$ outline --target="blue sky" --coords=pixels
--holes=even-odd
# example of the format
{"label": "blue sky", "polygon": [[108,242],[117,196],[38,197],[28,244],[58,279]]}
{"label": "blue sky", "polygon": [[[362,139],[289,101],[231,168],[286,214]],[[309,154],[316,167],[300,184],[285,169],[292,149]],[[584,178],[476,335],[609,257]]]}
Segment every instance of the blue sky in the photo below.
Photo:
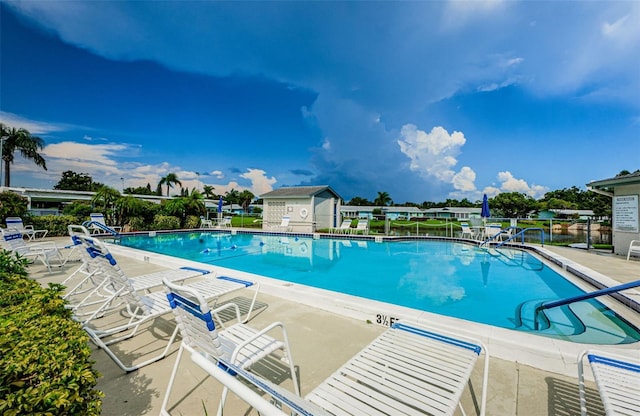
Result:
{"label": "blue sky", "polygon": [[379,191],[387,192],[396,203],[461,199],[480,200],[483,193],[522,192],[539,199],[546,192],[610,177],[623,170],[640,169],[640,1],[549,2],[545,1],[315,2],[247,2],[3,1],[0,5],[0,122],[25,129],[44,139],[48,172],[18,158],[12,167],[11,186],[51,188],[66,169],[90,174],[95,180],[117,188],[156,185],[161,177],[173,171],[188,188],[212,185],[217,193],[247,189],[257,195],[282,186],[329,185],[348,201],[355,195],[373,200]]}

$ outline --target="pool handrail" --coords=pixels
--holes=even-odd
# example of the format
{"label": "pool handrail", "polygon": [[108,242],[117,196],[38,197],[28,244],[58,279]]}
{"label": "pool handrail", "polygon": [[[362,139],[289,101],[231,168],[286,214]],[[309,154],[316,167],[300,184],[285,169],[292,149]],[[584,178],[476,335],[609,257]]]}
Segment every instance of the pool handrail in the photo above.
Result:
{"label": "pool handrail", "polygon": [[544,232],[543,228],[535,227],[528,228],[522,229],[519,227],[511,226],[504,229],[502,229],[496,234],[488,238],[481,243],[480,246],[481,247],[489,243],[494,240],[503,233],[511,229],[515,229],[516,230],[520,229],[522,230],[511,236],[504,241],[501,242],[495,247],[498,248],[515,239],[519,236],[521,237],[521,243],[523,244],[525,243],[524,238],[525,233],[529,231],[540,231],[541,235],[541,245],[544,246]]}
{"label": "pool handrail", "polygon": [[[530,228],[526,228],[521,231],[519,231],[496,246],[496,248],[502,246],[519,236],[522,238],[522,244],[524,244],[524,234],[528,231],[540,231],[540,243],[544,248],[544,230],[539,227],[534,227]],[[509,227],[500,231],[505,231],[511,229],[517,229],[521,227]]]}
{"label": "pool handrail", "polygon": [[540,312],[544,310],[566,305],[573,303],[598,297],[637,287],[640,287],[640,280],[635,281],[622,284],[579,295],[547,303],[544,303],[536,307],[534,314],[534,329],[538,331],[538,319]]}
{"label": "pool handrail", "polygon": [[86,227],[88,229],[92,227],[98,228],[117,237],[121,235],[118,232],[102,223],[98,221],[90,220],[89,220],[82,223],[82,226]]}

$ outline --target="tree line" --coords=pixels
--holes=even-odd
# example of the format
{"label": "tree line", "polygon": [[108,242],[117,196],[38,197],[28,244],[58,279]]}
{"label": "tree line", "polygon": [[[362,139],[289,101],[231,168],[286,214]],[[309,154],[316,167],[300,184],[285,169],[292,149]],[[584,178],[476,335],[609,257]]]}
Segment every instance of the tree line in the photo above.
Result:
{"label": "tree line", "polygon": [[[518,192],[507,192],[501,193],[488,200],[493,216],[509,218],[523,218],[532,212],[557,209],[570,210],[592,210],[595,216],[610,217],[612,210],[610,197],[589,191],[584,191],[574,186],[547,192],[543,197],[537,200],[526,194]],[[452,207],[458,207],[477,208],[481,207],[482,201],[470,201],[465,198],[461,200],[450,199],[440,202],[425,201],[421,203],[407,202],[396,204],[388,192],[378,192],[377,197],[372,201],[362,197],[353,197],[346,205],[359,206],[373,206],[381,208],[391,206],[412,206],[422,209]],[[628,170],[623,170],[616,177],[632,174]],[[639,169],[633,173],[639,173]]]}

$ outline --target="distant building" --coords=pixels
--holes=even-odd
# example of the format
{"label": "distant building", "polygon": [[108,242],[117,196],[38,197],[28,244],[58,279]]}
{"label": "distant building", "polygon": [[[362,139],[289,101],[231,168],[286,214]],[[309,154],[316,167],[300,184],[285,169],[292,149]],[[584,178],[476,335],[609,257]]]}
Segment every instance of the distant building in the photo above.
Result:
{"label": "distant building", "polygon": [[378,206],[361,206],[343,205],[341,208],[341,213],[344,218],[361,218],[374,219],[374,212],[380,211],[381,215],[386,215],[386,217],[392,220],[403,219],[407,219],[419,217],[424,217],[424,210],[413,206],[386,206],[382,207]]}
{"label": "distant building", "polygon": [[538,218],[541,219],[572,219],[572,218],[584,220],[591,219],[595,219],[595,213],[591,210],[583,210],[561,209],[551,209],[547,210],[543,210],[538,212]]}
{"label": "distant building", "polygon": [[[44,189],[31,188],[3,187],[0,186],[0,192],[12,192],[24,197],[27,199],[27,208],[30,213],[37,216],[44,215],[59,215],[62,211],[65,205],[69,204],[75,201],[83,201],[90,202],[97,192],[83,191]],[[164,200],[173,199],[173,197],[150,195],[125,194],[124,196],[130,196],[150,202],[159,204]],[[210,210],[217,210],[218,201],[205,199],[205,207]]]}
{"label": "distant building", "polygon": [[587,183],[587,188],[591,191],[608,196],[612,198],[612,243],[614,247],[614,253],[626,256],[631,240],[640,240],[640,215],[639,206],[640,184],[640,172],[636,172],[631,174]]}
{"label": "distant building", "polygon": [[472,207],[442,207],[440,208],[431,208],[424,211],[426,216],[429,218],[442,219],[467,220],[471,218],[480,218],[482,209],[479,206],[478,208]]}
{"label": "distant building", "polygon": [[263,201],[263,230],[277,230],[285,216],[289,216],[289,231],[296,232],[314,232],[319,229],[337,228],[341,210],[341,197],[332,189],[328,186],[299,186],[295,187],[285,187],[274,190],[260,196]]}

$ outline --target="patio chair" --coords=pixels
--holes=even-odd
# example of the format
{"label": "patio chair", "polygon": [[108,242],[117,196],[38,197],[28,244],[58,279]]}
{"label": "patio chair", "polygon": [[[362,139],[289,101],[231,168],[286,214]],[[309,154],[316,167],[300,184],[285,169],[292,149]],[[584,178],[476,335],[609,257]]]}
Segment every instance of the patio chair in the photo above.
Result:
{"label": "patio chair", "polygon": [[332,232],[339,234],[345,234],[350,233],[352,220],[350,219],[347,219],[343,220],[339,228],[332,228]]}
{"label": "patio chair", "polygon": [[[478,404],[480,416],[485,414],[487,390],[489,356],[485,346],[476,341],[436,332],[418,325],[395,323],[392,326],[302,399],[288,391],[258,376],[232,364],[228,364],[226,369],[207,360],[199,354],[192,354],[192,360],[239,397],[263,414],[280,415],[290,414],[280,410],[284,405],[291,410],[291,414],[304,415],[453,415],[460,406],[460,398],[470,380],[471,373],[480,355],[484,352],[482,391]],[[271,396],[279,408],[275,407],[252,388],[247,387],[246,382]]]}
{"label": "patio chair", "polygon": [[[82,300],[82,305],[74,308],[73,318],[80,322],[92,341],[108,355],[122,370],[129,372],[159,360],[165,357],[177,334],[177,327],[175,328],[162,352],[140,363],[127,366],[109,346],[137,335],[142,324],[171,312],[163,290],[144,294],[135,289],[135,281],[127,277],[117,264],[105,245],[97,239],[91,236],[77,235],[99,271],[97,275],[101,280],[98,287]],[[255,283],[229,277],[219,276],[190,283],[186,286],[198,290],[206,300],[213,303],[222,296],[254,285]],[[174,279],[182,271],[172,270],[164,275],[164,280]],[[258,290],[256,284],[256,290],[246,318],[249,319],[256,300]],[[187,273],[193,274],[193,270],[186,270]],[[125,315],[124,321],[117,318]],[[83,308],[89,309],[85,314]]]}
{"label": "patio chair", "polygon": [[632,240],[629,245],[627,256],[627,261],[629,260],[631,255],[634,254],[640,256],[640,240]]}
{"label": "patio chair", "polygon": [[[231,366],[246,370],[259,361],[279,351],[281,355],[279,358],[287,363],[296,394],[301,395],[285,327],[282,323],[275,322],[260,330],[255,329],[241,323],[239,309],[235,303],[229,303],[212,310],[199,290],[164,281],[167,291],[167,298],[175,316],[182,340],[163,401],[161,409],[161,415],[169,415],[167,404],[180,366],[180,362],[184,351],[201,356],[207,364],[226,369]],[[218,331],[214,318],[221,322],[218,314],[227,309],[235,310],[238,323]],[[220,403],[220,412],[223,408],[227,393],[227,388],[224,388]],[[280,340],[266,334],[275,331],[280,332]]]}
{"label": "patio chair", "polygon": [[24,225],[22,218],[18,217],[6,217],[5,221],[7,228],[12,228],[17,230],[21,232],[22,234],[27,236],[30,241],[33,241],[37,239],[44,239],[49,231],[45,229],[37,230],[34,229],[33,225]]}
{"label": "patio chair", "polygon": [[475,234],[471,228],[468,223],[460,223],[461,229],[461,237],[464,238],[468,238],[475,239]]}
{"label": "patio chair", "polygon": [[578,357],[578,370],[581,416],[587,415],[584,379],[584,357],[588,359],[598,391],[605,409],[606,415],[640,415],[640,359],[633,359],[615,354],[591,350],[585,350]]}
{"label": "patio chair", "polygon": [[206,219],[203,217],[201,217],[200,220],[200,228],[213,228],[213,224],[212,220]]}
{"label": "patio chair", "polygon": [[218,224],[218,228],[231,228],[231,222],[232,218],[230,217],[223,217]]}
{"label": "patio chair", "polygon": [[484,228],[484,239],[486,240],[491,239],[491,241],[502,241],[502,235],[501,224],[491,223],[490,224],[486,224]]}
{"label": "patio chair", "polygon": [[367,219],[359,219],[356,228],[351,230],[352,233],[357,234],[361,233],[365,235],[369,234],[369,223]]}
{"label": "patio chair", "polygon": [[4,229],[0,228],[1,239],[2,245],[6,250],[11,251],[34,262],[38,260],[46,267],[49,272],[52,272],[51,259],[57,259],[60,267],[64,264],[64,259],[55,243],[53,242],[26,243],[23,238],[23,234],[18,230],[10,228]]}
{"label": "patio chair", "polygon": [[114,234],[121,232],[122,227],[118,226],[110,226],[106,224],[105,218],[102,213],[90,213],[90,220],[88,224],[91,229],[93,234],[101,233],[105,233],[105,232],[109,233]]}

